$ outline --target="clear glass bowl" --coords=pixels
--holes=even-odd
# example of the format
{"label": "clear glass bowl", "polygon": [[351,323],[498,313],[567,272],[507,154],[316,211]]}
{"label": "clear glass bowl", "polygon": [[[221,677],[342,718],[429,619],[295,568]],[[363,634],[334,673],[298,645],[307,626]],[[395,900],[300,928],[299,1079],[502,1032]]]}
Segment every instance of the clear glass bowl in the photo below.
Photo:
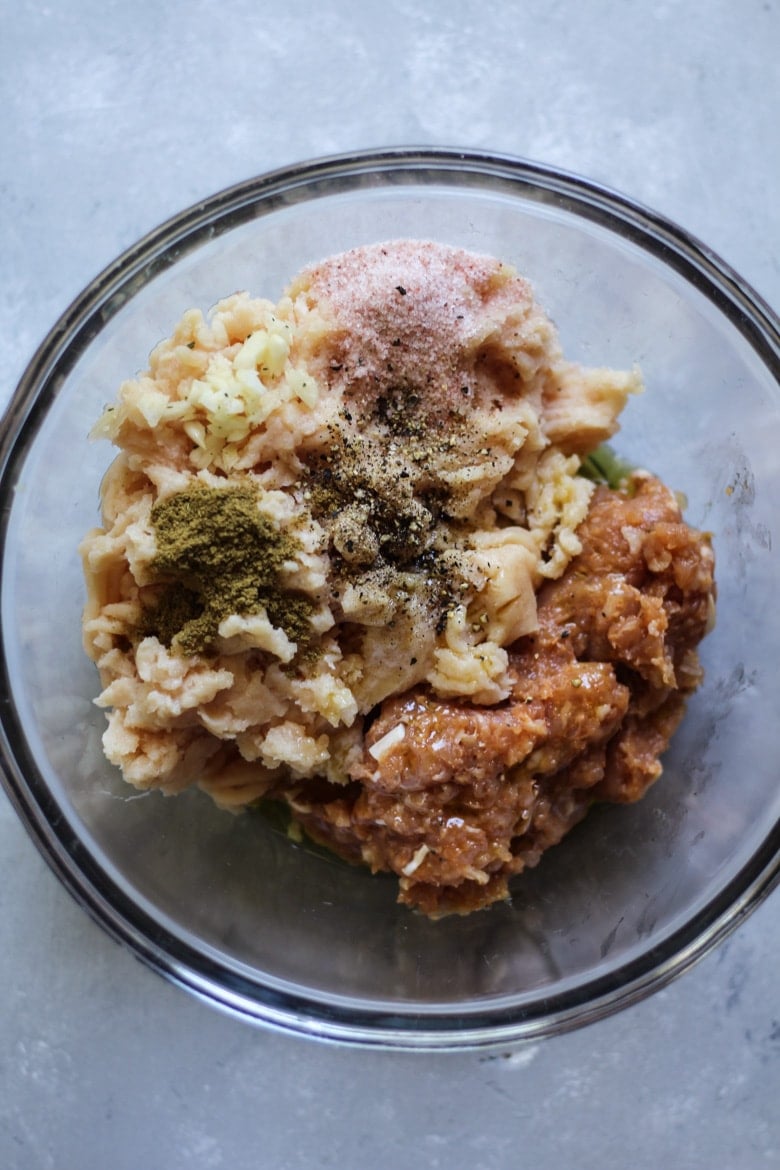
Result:
{"label": "clear glass bowl", "polygon": [[[81,903],[110,931],[156,970],[205,999],[247,1019],[318,1037],[393,1047],[452,1048],[538,1037],[601,1017],[659,987],[722,938],[777,881],[780,810],[777,664],[780,659],[778,520],[780,461],[777,322],[759,298],[711,252],[664,219],[588,181],[520,160],[442,150],[389,150],[315,162],[248,181],[183,212],[123,255],[82,293],[45,339],[16,391],[0,439],[2,522],[2,760],[7,790],[48,862]],[[280,836],[256,816],[231,817],[196,792],[174,799],[133,792],[103,759],[99,743],[105,716],[92,705],[97,675],[81,649],[80,613],[84,597],[77,543],[97,519],[98,485],[114,451],[86,440],[89,428],[122,380],[144,367],[148,353],[190,305],[205,308],[239,287],[274,299],[300,266],[350,246],[399,236],[433,239],[500,256],[528,276],[559,327],[567,356],[591,364],[643,367],[647,393],[629,404],[617,445],[624,457],[650,467],[687,496],[689,521],[713,532],[718,561],[719,622],[702,649],[707,676],[667,757],[665,775],[639,805],[599,808],[537,867],[514,882],[512,902],[467,917],[430,922],[395,905],[395,883],[312,855]]]}

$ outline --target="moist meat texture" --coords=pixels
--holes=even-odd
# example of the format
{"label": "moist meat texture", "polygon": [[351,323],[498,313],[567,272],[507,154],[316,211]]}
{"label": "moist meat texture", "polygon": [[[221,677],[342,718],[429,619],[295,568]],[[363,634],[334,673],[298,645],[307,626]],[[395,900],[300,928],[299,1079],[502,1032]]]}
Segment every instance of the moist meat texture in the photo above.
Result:
{"label": "moist meat texture", "polygon": [[533,865],[581,819],[594,802],[636,802],[662,773],[660,758],[683,714],[686,699],[702,678],[696,648],[711,624],[714,607],[713,556],[708,537],[684,523],[675,497],[657,478],[638,472],[621,492],[599,486],[578,532],[583,548],[560,579],[544,584],[538,596],[538,629],[510,647],[511,694],[503,703],[490,707],[439,699],[423,686],[383,702],[365,737],[365,750],[347,788],[324,785],[316,794],[311,785],[284,793],[308,834],[344,857],[399,875],[401,901],[432,915],[466,913],[506,897],[509,878]]}
{"label": "moist meat texture", "polygon": [[394,240],[331,256],[296,276],[276,303],[236,292],[205,315],[192,308],[150,355],[148,369],[123,384],[92,432],[120,449],[101,483],[101,523],[81,541],[85,575],[84,645],[99,671],[106,757],[134,787],[174,795],[196,786],[231,812],[281,801],[293,824],[350,861],[398,876],[402,901],[431,916],[472,911],[506,897],[510,877],[536,862],[598,801],[636,801],[661,772],[660,758],[701,675],[695,649],[714,614],[713,558],[708,539],[684,524],[675,496],[650,474],[636,473],[620,491],[596,487],[583,464],[618,431],[620,412],[643,387],[640,372],[584,367],[565,358],[557,331],[524,278],[499,260],[432,241]]}

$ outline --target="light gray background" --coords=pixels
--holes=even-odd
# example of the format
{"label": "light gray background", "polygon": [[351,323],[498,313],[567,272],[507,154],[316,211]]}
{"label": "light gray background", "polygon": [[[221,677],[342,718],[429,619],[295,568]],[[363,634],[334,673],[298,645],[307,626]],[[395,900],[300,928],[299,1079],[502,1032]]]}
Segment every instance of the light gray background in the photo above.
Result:
{"label": "light gray background", "polygon": [[[383,0],[292,0],[272,5],[260,0],[51,0],[1,0],[0,16],[0,405],[4,405],[37,343],[80,288],[138,236],[203,195],[267,169],[326,153],[383,145],[443,144],[513,152],[584,173],[648,203],[706,241],[776,306],[780,300],[778,123],[780,26],[777,0],[526,0]],[[413,1056],[337,1049],[259,1031],[217,1014],[164,983],[106,937],[66,895],[43,864],[4,797],[0,797],[0,1164],[8,1170],[148,1170],[398,1166],[469,1168],[741,1170],[780,1166],[780,895],[769,899],[726,944],[665,991],[614,1018],[568,1036],[496,1053]]]}

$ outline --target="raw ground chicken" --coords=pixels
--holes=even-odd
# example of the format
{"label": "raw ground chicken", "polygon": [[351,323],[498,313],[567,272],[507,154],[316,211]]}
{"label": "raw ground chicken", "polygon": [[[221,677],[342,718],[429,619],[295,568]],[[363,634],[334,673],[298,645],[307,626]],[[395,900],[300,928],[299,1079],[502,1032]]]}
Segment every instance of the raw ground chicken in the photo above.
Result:
{"label": "raw ground chicken", "polygon": [[701,675],[695,649],[714,619],[713,556],[708,538],[685,524],[673,493],[648,473],[636,472],[617,491],[578,475],[583,458],[613,434],[628,396],[642,389],[638,373],[583,368],[564,359],[553,327],[522,278],[497,260],[428,242],[396,241],[343,253],[301,273],[276,304],[239,293],[218,304],[207,319],[193,309],[151,356],[148,372],[125,384],[94,430],[121,448],[102,486],[103,523],[81,545],[89,598],[84,613],[85,646],[99,668],[108,723],[103,748],[131,784],[172,794],[197,785],[232,811],[270,800],[284,802],[297,827],[349,860],[398,875],[400,900],[433,916],[476,909],[508,896],[508,881],[563,837],[595,801],[635,801],[658,776],[662,754]]}

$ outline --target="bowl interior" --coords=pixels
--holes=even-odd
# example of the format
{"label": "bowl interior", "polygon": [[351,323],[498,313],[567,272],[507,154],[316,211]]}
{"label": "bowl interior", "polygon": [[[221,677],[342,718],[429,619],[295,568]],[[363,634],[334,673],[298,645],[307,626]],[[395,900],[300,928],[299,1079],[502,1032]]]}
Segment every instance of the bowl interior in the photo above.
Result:
{"label": "bowl interior", "polygon": [[[270,201],[261,192],[233,217],[215,207],[207,230],[156,247],[141,270],[124,278],[87,346],[75,342],[43,380],[41,408],[27,422],[4,491],[7,520],[2,582],[2,637],[13,702],[7,732],[24,777],[25,800],[51,823],[49,848],[105,903],[102,915],[121,935],[136,909],[135,932],[181,967],[200,964],[201,977],[254,1003],[294,1001],[314,1018],[371,1012],[389,1028],[421,1028],[436,1018],[489,1020],[491,1013],[538,1016],[552,1000],[585,1004],[595,987],[621,983],[621,973],[666,962],[729,902],[779,819],[778,730],[775,673],[780,654],[776,501],[780,496],[777,383],[743,331],[710,294],[619,225],[608,226],[542,191],[479,179],[467,185],[443,174],[398,173],[369,181],[304,185]],[[394,882],[307,853],[279,836],[255,815],[231,817],[195,791],[175,799],[133,792],[101,756],[104,715],[92,705],[98,679],[80,644],[80,615],[84,592],[76,546],[98,519],[98,485],[113,453],[107,444],[88,442],[88,430],[121,381],[144,368],[148,353],[191,305],[205,309],[237,288],[274,298],[303,264],[359,244],[400,236],[433,239],[500,256],[528,276],[558,326],[567,356],[590,365],[642,366],[647,393],[629,403],[615,444],[623,456],[650,468],[687,496],[689,521],[715,534],[720,620],[702,648],[706,677],[667,756],[664,776],[638,806],[598,809],[532,872],[515,881],[512,902],[466,918],[429,922],[395,905]]]}

